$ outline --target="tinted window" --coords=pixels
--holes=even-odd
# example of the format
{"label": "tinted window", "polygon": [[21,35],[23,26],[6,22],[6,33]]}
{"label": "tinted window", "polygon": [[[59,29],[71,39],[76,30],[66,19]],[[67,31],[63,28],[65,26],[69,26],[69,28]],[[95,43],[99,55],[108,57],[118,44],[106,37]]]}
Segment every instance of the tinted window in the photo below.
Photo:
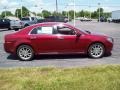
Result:
{"label": "tinted window", "polygon": [[57,28],[57,30],[58,34],[71,35],[75,35],[75,31],[67,27],[63,27],[61,28]]}
{"label": "tinted window", "polygon": [[32,21],[36,19],[33,17],[31,17]]}

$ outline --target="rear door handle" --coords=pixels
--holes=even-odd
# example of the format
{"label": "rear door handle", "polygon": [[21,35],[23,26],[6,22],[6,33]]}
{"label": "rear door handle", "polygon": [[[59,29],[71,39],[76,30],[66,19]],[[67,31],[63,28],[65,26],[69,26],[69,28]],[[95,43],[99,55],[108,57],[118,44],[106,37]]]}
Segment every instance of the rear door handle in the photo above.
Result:
{"label": "rear door handle", "polygon": [[33,39],[31,40],[36,39],[38,38],[35,36],[31,36],[30,39]]}

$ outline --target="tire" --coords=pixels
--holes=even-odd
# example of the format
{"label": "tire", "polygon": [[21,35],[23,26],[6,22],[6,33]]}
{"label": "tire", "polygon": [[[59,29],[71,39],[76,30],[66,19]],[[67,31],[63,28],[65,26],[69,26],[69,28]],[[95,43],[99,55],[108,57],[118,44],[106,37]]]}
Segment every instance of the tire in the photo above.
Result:
{"label": "tire", "polygon": [[30,25],[26,24],[25,25],[24,27],[28,27]]}
{"label": "tire", "polygon": [[16,28],[15,27],[15,31],[18,31],[20,29]]}
{"label": "tire", "polygon": [[9,26],[8,30],[12,30]]}
{"label": "tire", "polygon": [[105,52],[105,48],[103,44],[99,43],[95,43],[91,45],[90,46],[88,49],[88,54],[91,58],[95,58],[95,59],[103,57],[103,56]]}
{"label": "tire", "polygon": [[34,56],[34,52],[32,48],[33,47],[31,47],[27,45],[22,45],[17,48],[17,53],[16,51],[18,58],[22,61],[31,61],[32,60]]}

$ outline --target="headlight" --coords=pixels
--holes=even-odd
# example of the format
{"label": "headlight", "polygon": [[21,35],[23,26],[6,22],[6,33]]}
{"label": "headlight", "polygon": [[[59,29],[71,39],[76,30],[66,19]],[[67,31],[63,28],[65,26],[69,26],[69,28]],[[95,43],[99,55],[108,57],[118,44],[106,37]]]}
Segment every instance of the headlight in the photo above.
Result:
{"label": "headlight", "polygon": [[110,37],[106,39],[108,40],[108,41],[112,43],[114,42],[113,38]]}

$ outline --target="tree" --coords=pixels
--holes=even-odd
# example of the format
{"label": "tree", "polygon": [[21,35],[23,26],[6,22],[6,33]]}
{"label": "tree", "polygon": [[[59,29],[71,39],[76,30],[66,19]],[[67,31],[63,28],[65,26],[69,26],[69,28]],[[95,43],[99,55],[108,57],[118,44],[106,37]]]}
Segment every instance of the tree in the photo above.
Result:
{"label": "tree", "polygon": [[16,17],[21,18],[21,9],[16,9],[15,14]]}
{"label": "tree", "polygon": [[38,16],[42,17],[42,13],[37,13],[37,17]]}
{"label": "tree", "polygon": [[52,14],[54,16],[63,16],[62,13],[54,11]]}
{"label": "tree", "polygon": [[23,6],[22,9],[22,11],[23,17],[28,16],[29,16],[29,10],[27,8]]}
{"label": "tree", "polygon": [[98,12],[96,11],[94,11],[91,15],[92,18],[98,18]]}
{"label": "tree", "polygon": [[69,13],[70,19],[73,19],[74,17],[74,10],[70,10]]}
{"label": "tree", "polygon": [[[29,10],[25,7],[23,5],[22,10],[22,15],[23,17],[28,16],[29,16]],[[21,9],[16,9],[15,14],[15,16],[21,18]]]}
{"label": "tree", "polygon": [[62,16],[67,16],[67,11],[62,11]]}
{"label": "tree", "polygon": [[111,13],[107,12],[105,12],[104,15],[104,17],[109,18],[107,17],[111,17]]}
{"label": "tree", "polygon": [[98,13],[100,9],[101,14],[102,12],[103,14],[104,10],[103,8],[98,8],[97,11]]}
{"label": "tree", "polygon": [[1,18],[5,18],[5,14],[7,16],[13,16],[13,14],[9,11],[3,11],[1,14]]}
{"label": "tree", "polygon": [[83,10],[80,12],[80,16],[83,17],[84,17],[84,11]]}
{"label": "tree", "polygon": [[99,16],[99,9],[100,11],[100,16],[103,16],[104,12],[104,9],[103,8],[99,8],[98,7],[97,12]]}
{"label": "tree", "polygon": [[51,12],[47,11],[48,10],[44,10],[42,11],[43,17],[46,17],[51,16]]}

